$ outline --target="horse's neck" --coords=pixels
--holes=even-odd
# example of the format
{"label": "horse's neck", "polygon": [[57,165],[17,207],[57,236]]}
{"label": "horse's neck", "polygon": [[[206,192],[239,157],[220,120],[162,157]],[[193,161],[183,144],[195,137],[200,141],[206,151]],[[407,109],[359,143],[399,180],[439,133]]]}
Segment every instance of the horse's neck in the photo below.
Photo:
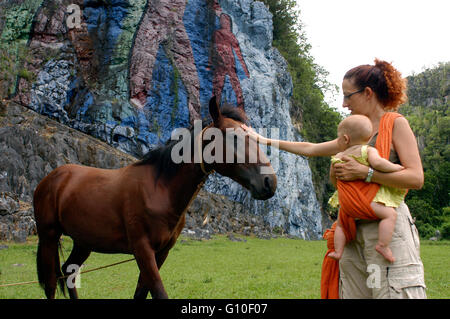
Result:
{"label": "horse's neck", "polygon": [[184,164],[177,175],[170,181],[169,185],[169,189],[174,202],[178,209],[184,210],[189,206],[196,196],[202,187],[207,178],[207,176],[199,169],[198,165],[190,164]]}

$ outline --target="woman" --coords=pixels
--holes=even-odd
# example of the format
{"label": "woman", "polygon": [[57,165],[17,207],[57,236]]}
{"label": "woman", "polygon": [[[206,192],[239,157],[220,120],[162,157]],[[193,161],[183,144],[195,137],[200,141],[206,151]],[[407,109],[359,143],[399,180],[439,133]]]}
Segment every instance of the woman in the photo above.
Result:
{"label": "woman", "polygon": [[[423,267],[420,257],[418,233],[406,204],[402,203],[396,210],[397,218],[391,246],[395,261],[392,265],[374,251],[378,238],[378,221],[356,220],[356,239],[348,243],[339,262],[339,298],[426,298]],[[375,146],[380,120],[387,111],[396,111],[406,100],[406,81],[391,64],[375,59],[375,65],[361,65],[350,70],[345,74],[342,85],[344,96],[343,107],[348,108],[352,114],[366,115],[371,121],[373,126],[372,138],[368,145]],[[361,164],[349,157],[343,157],[344,163],[336,164],[331,167],[330,174],[342,181],[364,180],[392,187],[410,189],[421,189],[424,180],[422,166],[416,140],[407,120],[403,117],[397,117],[392,128],[392,141],[389,161],[402,165],[405,169],[397,172],[383,173]],[[267,139],[255,133],[250,129],[243,126],[250,136],[265,144],[274,145],[286,151],[305,156],[331,156],[339,151],[337,140],[317,144],[304,142],[293,142]]]}

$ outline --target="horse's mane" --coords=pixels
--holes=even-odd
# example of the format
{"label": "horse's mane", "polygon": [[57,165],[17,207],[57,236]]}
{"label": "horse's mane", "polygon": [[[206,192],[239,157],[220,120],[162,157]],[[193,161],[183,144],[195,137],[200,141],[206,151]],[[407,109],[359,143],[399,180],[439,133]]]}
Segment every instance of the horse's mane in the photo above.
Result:
{"label": "horse's mane", "polygon": [[[137,166],[146,165],[154,166],[156,173],[156,181],[161,177],[168,181],[176,175],[182,164],[177,164],[172,161],[171,156],[172,148],[179,142],[177,141],[169,139],[166,144],[155,148],[146,153],[141,160],[140,160],[133,164]],[[223,105],[220,109],[222,116],[247,124],[248,120],[244,111],[240,108],[229,105]],[[202,128],[204,128],[211,123],[211,119],[204,119],[202,122]],[[194,143],[193,126],[189,127],[191,135],[191,144],[193,148]]]}

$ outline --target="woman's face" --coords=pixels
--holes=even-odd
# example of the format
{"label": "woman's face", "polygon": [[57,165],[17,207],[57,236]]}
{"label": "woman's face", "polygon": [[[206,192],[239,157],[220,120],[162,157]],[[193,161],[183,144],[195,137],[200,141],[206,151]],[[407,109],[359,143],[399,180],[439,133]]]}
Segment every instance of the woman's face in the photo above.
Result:
{"label": "woman's face", "polygon": [[342,84],[343,96],[344,94],[343,101],[343,107],[349,109],[352,115],[357,114],[366,115],[366,111],[367,107],[366,101],[364,97],[364,88],[359,88],[354,85],[352,79],[344,79]]}

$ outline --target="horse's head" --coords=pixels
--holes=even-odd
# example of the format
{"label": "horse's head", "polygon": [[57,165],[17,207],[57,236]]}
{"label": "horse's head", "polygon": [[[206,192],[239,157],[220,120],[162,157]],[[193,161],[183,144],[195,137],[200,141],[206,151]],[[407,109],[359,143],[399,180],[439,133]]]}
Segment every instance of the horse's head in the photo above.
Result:
{"label": "horse's head", "polygon": [[[214,96],[209,103],[209,110],[213,123],[203,130],[201,137],[204,142],[203,157],[204,163],[202,166],[210,170],[214,170],[220,174],[229,177],[251,191],[252,196],[256,199],[264,200],[273,196],[276,190],[277,180],[275,173],[269,161],[264,153],[260,149],[255,141],[249,138],[247,134],[242,130],[241,126],[247,119],[245,113],[242,109],[235,107],[223,107],[221,111]],[[207,145],[207,141],[211,141]]]}

